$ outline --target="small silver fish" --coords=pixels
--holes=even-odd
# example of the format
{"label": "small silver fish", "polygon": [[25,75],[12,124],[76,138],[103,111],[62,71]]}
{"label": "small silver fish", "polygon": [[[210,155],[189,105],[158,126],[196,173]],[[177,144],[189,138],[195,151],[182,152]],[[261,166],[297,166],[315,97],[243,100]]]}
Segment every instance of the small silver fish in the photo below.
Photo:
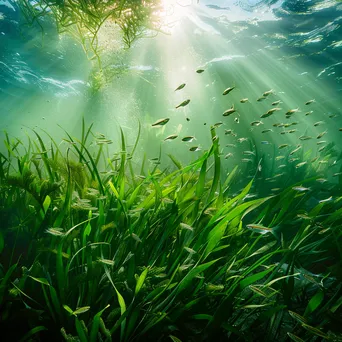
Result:
{"label": "small silver fish", "polygon": [[181,139],[183,140],[181,141],[186,142],[191,142],[196,138],[193,136],[187,136]]}
{"label": "small silver fish", "polygon": [[301,186],[295,186],[297,187],[292,187],[293,190],[301,192],[308,191],[312,189]]}
{"label": "small silver fish", "polygon": [[227,159],[233,156],[233,153],[230,153],[226,154],[224,158]]}
{"label": "small silver fish", "polygon": [[313,138],[310,136],[303,136],[305,135],[301,136],[300,135],[299,139],[304,141],[305,140],[309,140]]}
{"label": "small silver fish", "polygon": [[313,99],[311,100],[310,100],[306,102],[305,101],[305,105],[309,105],[314,102],[317,102]]}
{"label": "small silver fish", "polygon": [[319,203],[322,203],[326,202],[331,201],[333,197],[331,195],[330,197],[319,201]]}
{"label": "small silver fish", "polygon": [[257,101],[260,102],[266,99],[268,97],[262,96],[258,98]]}
{"label": "small silver fish", "polygon": [[275,111],[279,111],[283,108],[277,107],[273,108],[272,108],[267,111],[267,114],[271,114],[275,112]]}
{"label": "small silver fish", "polygon": [[316,127],[322,124],[324,124],[324,121],[319,121],[315,123],[314,124],[315,128]]}
{"label": "small silver fish", "polygon": [[252,127],[253,126],[258,126],[264,123],[261,121],[254,121],[250,123]]}
{"label": "small silver fish", "polygon": [[201,74],[202,73],[206,70],[203,69],[197,69],[196,72],[197,73]]}
{"label": "small silver fish", "polygon": [[311,115],[313,112],[314,111],[309,111],[305,113],[305,116]]}
{"label": "small silver fish", "polygon": [[184,101],[175,107],[176,109],[180,107],[184,107],[190,103],[190,99],[188,99]]}
{"label": "small silver fish", "polygon": [[239,121],[239,118],[235,117],[237,118],[234,118],[235,123],[237,123],[238,125]]}
{"label": "small silver fish", "polygon": [[232,107],[224,112],[223,115],[224,116],[228,116],[234,113],[235,112],[237,111],[235,109],[233,104]]}
{"label": "small silver fish", "polygon": [[172,135],[170,135],[165,138],[164,141],[169,140],[173,140],[177,138],[179,136],[174,134]]}
{"label": "small silver fish", "polygon": [[273,94],[273,89],[272,89],[268,91],[265,91],[263,94],[264,97],[266,97],[271,94]]}
{"label": "small silver fish", "polygon": [[295,108],[297,109],[292,109],[287,111],[285,114],[287,115],[291,115],[299,111],[299,108]]}
{"label": "small silver fish", "polygon": [[280,149],[282,149],[290,145],[286,144],[282,144],[277,147]]}
{"label": "small silver fish", "polygon": [[244,162],[251,162],[254,160],[247,158],[242,158],[241,161]]}
{"label": "small silver fish", "polygon": [[292,155],[301,149],[302,147],[300,144],[298,147],[289,153],[289,155]]}
{"label": "small silver fish", "polygon": [[225,135],[228,135],[233,133],[233,130],[231,129],[227,129],[229,130],[225,129]]}
{"label": "small silver fish", "polygon": [[244,103],[249,102],[248,98],[244,98],[240,100],[240,103]]}
{"label": "small silver fish", "polygon": [[320,145],[325,143],[328,141],[322,140],[320,141],[319,142],[318,140],[317,145]]}
{"label": "small silver fish", "polygon": [[261,132],[262,133],[272,132],[272,129],[266,129]]}
{"label": "small silver fish", "polygon": [[188,149],[190,150],[188,151],[195,152],[200,150],[199,146],[194,146]]}
{"label": "small silver fish", "polygon": [[255,156],[255,153],[252,151],[243,151],[243,154],[246,155],[251,155]]}
{"label": "small silver fish", "polygon": [[239,138],[236,140],[240,143],[245,142],[243,141],[248,141],[248,138]]}
{"label": "small silver fish", "polygon": [[230,93],[231,91],[235,89],[235,86],[227,88],[226,88],[222,94],[222,95],[226,95]]}
{"label": "small silver fish", "polygon": [[175,89],[175,91],[180,90],[184,88],[186,84],[184,83],[180,85]]}
{"label": "small silver fish", "polygon": [[299,168],[307,164],[307,161],[305,161],[300,163],[299,163],[294,167]]}
{"label": "small silver fish", "polygon": [[233,144],[227,144],[226,147],[230,147],[234,148],[237,146]]}
{"label": "small silver fish", "polygon": [[169,122],[170,119],[168,118],[163,118],[165,119],[161,119],[152,124],[152,126],[162,126]]}
{"label": "small silver fish", "polygon": [[281,103],[281,101],[279,100],[275,101],[270,105],[275,106]]}
{"label": "small silver fish", "polygon": [[324,136],[327,132],[327,129],[326,131],[319,133],[316,138],[319,139]]}

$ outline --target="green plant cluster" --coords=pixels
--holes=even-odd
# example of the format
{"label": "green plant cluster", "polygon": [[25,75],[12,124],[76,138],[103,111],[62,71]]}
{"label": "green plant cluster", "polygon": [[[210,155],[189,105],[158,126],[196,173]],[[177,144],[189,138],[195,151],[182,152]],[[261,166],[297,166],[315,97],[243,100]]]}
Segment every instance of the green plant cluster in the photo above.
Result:
{"label": "green plant cluster", "polygon": [[102,26],[106,23],[110,23],[119,28],[124,44],[128,49],[139,38],[143,37],[148,29],[157,32],[160,28],[160,19],[156,14],[160,8],[160,0],[49,0],[38,0],[34,1],[26,0],[19,0],[18,4],[28,24],[31,25],[37,23],[43,31],[42,20],[47,17],[52,18],[56,25],[58,33],[67,33],[74,37],[83,48],[86,54],[90,60],[96,59],[100,69],[102,69],[101,54],[101,48],[98,41],[98,34]]}
{"label": "green plant cluster", "polygon": [[144,157],[138,170],[134,163],[140,132],[132,148],[128,150],[125,137],[121,130],[121,151],[113,155],[107,147],[112,141],[101,135],[96,135],[83,123],[82,136],[79,141],[67,133],[63,144],[58,144],[47,134],[49,143],[36,131],[26,142],[6,136],[4,142],[7,152],[0,154],[0,209],[1,213],[0,248],[0,331],[11,341],[65,340],[70,341],[284,341],[341,341],[342,273],[341,229],[342,215],[341,197],[307,208],[311,193],[294,191],[294,184],[277,195],[251,199],[246,197],[254,185],[251,179],[236,196],[230,196],[230,189],[237,176],[237,166],[222,180],[219,140],[212,128],[212,146],[196,160],[185,166],[170,154],[174,169],[160,169],[159,164],[148,166]]}

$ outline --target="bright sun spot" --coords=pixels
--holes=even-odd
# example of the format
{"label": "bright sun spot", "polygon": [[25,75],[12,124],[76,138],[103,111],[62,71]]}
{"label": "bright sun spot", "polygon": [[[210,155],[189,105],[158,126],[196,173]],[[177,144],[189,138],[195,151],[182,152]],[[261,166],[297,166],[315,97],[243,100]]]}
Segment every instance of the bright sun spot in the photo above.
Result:
{"label": "bright sun spot", "polygon": [[181,19],[181,18],[189,16],[191,8],[195,1],[193,0],[161,0],[162,9],[159,14],[163,21],[171,31]]}

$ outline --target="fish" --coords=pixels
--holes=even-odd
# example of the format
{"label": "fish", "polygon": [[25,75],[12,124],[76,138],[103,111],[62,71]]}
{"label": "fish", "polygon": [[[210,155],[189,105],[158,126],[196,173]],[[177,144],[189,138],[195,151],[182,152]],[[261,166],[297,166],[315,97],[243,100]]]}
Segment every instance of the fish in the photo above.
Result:
{"label": "fish", "polygon": [[261,132],[262,133],[273,132],[272,129],[266,129]]}
{"label": "fish", "polygon": [[213,128],[217,128],[221,126],[223,123],[224,122],[218,122],[214,124],[213,127]]}
{"label": "fish", "polygon": [[240,143],[241,143],[245,141],[248,141],[248,138],[240,138],[236,140]]}
{"label": "fish", "polygon": [[319,152],[323,151],[326,147],[327,146],[323,146],[319,148],[318,151]]}
{"label": "fish", "polygon": [[323,178],[320,178],[316,179],[316,181],[322,184],[323,183],[327,182],[327,179]]}
{"label": "fish", "polygon": [[243,154],[246,155],[251,155],[255,156],[255,153],[252,151],[243,151]]}
{"label": "fish", "polygon": [[234,118],[235,123],[237,123],[238,125],[239,121],[239,118],[235,117],[237,118]]}
{"label": "fish", "polygon": [[241,161],[244,162],[251,162],[254,160],[247,158],[242,158]]}
{"label": "fish", "polygon": [[294,167],[299,168],[307,164],[307,161],[305,161],[300,163],[299,163]]}
{"label": "fish", "polygon": [[163,119],[157,120],[156,122],[151,125],[153,126],[162,126],[169,122],[170,119],[169,118],[165,118]]}
{"label": "fish", "polygon": [[275,101],[270,105],[274,106],[279,105],[277,104],[283,103],[279,100]]}
{"label": "fish", "polygon": [[300,144],[298,147],[289,153],[289,155],[292,155],[301,149],[302,147]]}
{"label": "fish", "polygon": [[284,148],[290,145],[287,144],[282,144],[277,147],[280,149]]}
{"label": "fish", "polygon": [[278,161],[285,158],[285,156],[284,156],[280,155],[282,156],[278,156],[274,159],[277,161]]}
{"label": "fish", "polygon": [[184,101],[175,107],[176,109],[180,107],[184,107],[190,103],[190,99],[188,99]]}
{"label": "fish", "polygon": [[331,195],[330,197],[319,201],[319,203],[322,203],[326,202],[331,201],[333,197]]}
{"label": "fish", "polygon": [[339,131],[342,131],[342,128],[339,128]]}
{"label": "fish", "polygon": [[313,138],[311,136],[307,136],[303,135],[304,136],[300,136],[299,139],[304,141],[305,140],[309,140]]}
{"label": "fish", "polygon": [[244,103],[249,102],[248,98],[244,98],[240,100],[240,103]]}
{"label": "fish", "polygon": [[167,136],[164,140],[164,141],[169,140],[173,140],[177,138],[179,136],[175,134],[174,134]]}
{"label": "fish", "polygon": [[187,120],[189,123],[190,119],[191,118],[186,118],[186,122]]}
{"label": "fish", "polygon": [[297,109],[292,109],[288,110],[285,114],[287,115],[291,115],[299,111],[299,108],[295,108]]}
{"label": "fish", "polygon": [[311,115],[313,112],[314,111],[309,111],[305,113],[305,116]]}
{"label": "fish", "polygon": [[342,172],[337,172],[339,173],[335,173],[334,172],[333,177],[336,177],[342,175]]}
{"label": "fish", "polygon": [[273,228],[266,227],[259,224],[250,224],[246,225],[247,228],[253,230],[254,230],[262,234],[266,234],[272,232],[273,232]]}
{"label": "fish", "polygon": [[192,146],[194,147],[190,147],[189,150],[189,151],[194,152],[199,151],[200,150],[199,146]]}
{"label": "fish", "polygon": [[233,144],[227,144],[226,147],[230,147],[234,148],[237,146]]}
{"label": "fish", "polygon": [[200,74],[204,72],[206,70],[202,69],[198,69],[197,68],[196,73]]}
{"label": "fish", "polygon": [[187,136],[181,139],[183,140],[181,141],[186,142],[191,142],[196,138],[193,136]]}
{"label": "fish", "polygon": [[301,192],[308,191],[312,190],[311,189],[306,187],[300,186],[296,186],[291,188],[293,189],[293,190]]}
{"label": "fish", "polygon": [[265,145],[269,145],[271,143],[268,141],[261,141],[261,144]]}
{"label": "fish", "polygon": [[225,135],[228,135],[233,133],[233,130],[231,129],[227,129],[229,130],[225,129]]}
{"label": "fish", "polygon": [[232,153],[227,153],[229,154],[226,154],[224,158],[227,159],[230,157],[234,156],[233,155]]}
{"label": "fish", "polygon": [[260,102],[266,99],[268,97],[262,96],[258,98],[257,101]]}
{"label": "fish", "polygon": [[226,95],[230,93],[231,91],[235,89],[235,86],[227,88],[223,91],[222,95]]}
{"label": "fish", "polygon": [[328,118],[334,118],[339,116],[336,114],[332,114],[328,116],[330,117]]}
{"label": "fish", "polygon": [[316,127],[322,124],[324,124],[324,121],[319,121],[315,123],[314,124],[315,128]]}
{"label": "fish", "polygon": [[236,109],[234,107],[234,103],[231,108],[227,110],[223,113],[223,116],[228,116],[234,113],[235,111],[236,113]]}
{"label": "fish", "polygon": [[315,157],[309,162],[313,163],[318,159],[318,155],[317,157]]}
{"label": "fish", "polygon": [[186,85],[187,84],[183,83],[182,84],[178,86],[175,90],[175,91],[183,89]]}
{"label": "fish", "polygon": [[299,123],[297,122],[293,122],[289,125],[297,125]]}
{"label": "fish", "polygon": [[273,94],[273,89],[272,89],[268,91],[265,91],[263,94],[264,97],[266,97],[271,94]]}
{"label": "fish", "polygon": [[296,130],[298,129],[292,129],[287,132],[290,133],[290,134],[298,131]]}
{"label": "fish", "polygon": [[315,99],[311,99],[313,100],[309,100],[305,102],[305,105],[309,105],[314,102],[316,102]]}
{"label": "fish", "polygon": [[327,129],[326,131],[319,133],[316,138],[319,139],[324,136],[327,132]]}
{"label": "fish", "polygon": [[278,107],[274,107],[276,108],[272,108],[267,111],[267,112],[262,115],[261,114],[261,118],[269,117],[271,115],[276,111],[278,111],[282,109]]}
{"label": "fish", "polygon": [[252,127],[253,126],[258,126],[264,123],[261,121],[254,121],[250,123]]}

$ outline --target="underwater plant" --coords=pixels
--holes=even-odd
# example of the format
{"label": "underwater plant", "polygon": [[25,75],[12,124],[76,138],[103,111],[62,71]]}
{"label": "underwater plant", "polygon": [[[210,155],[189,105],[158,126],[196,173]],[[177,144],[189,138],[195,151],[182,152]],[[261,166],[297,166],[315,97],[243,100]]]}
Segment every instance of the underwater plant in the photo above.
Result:
{"label": "underwater plant", "polygon": [[160,0],[136,1],[126,0],[122,1],[114,0],[109,0],[105,1],[99,0],[86,1],[80,0],[40,0],[36,1],[24,0],[17,1],[21,11],[24,16],[28,25],[38,24],[43,33],[44,29],[43,24],[45,18],[51,18],[55,24],[59,34],[66,33],[73,37],[82,47],[87,56],[91,60],[96,60],[100,72],[103,67],[101,57],[103,48],[99,42],[98,36],[101,29],[104,25],[110,25],[117,29],[126,48],[130,48],[135,41],[142,37],[149,37],[151,30],[155,34],[161,30],[161,26],[160,17],[156,14],[160,9]]}
{"label": "underwater plant", "polygon": [[[4,144],[8,152],[0,154],[0,208],[4,223],[0,229],[1,266],[0,271],[0,325],[2,333],[12,340],[46,339],[91,341],[120,339],[125,341],[140,340],[206,341],[211,340],[263,341],[286,340],[337,339],[340,332],[339,319],[342,303],[341,198],[312,205],[307,191],[299,191],[294,183],[276,195],[248,199],[254,180],[247,181],[240,192],[232,197],[230,186],[238,174],[237,166],[222,180],[219,142],[214,127],[210,130],[212,141],[210,148],[189,165],[184,165],[173,156],[169,156],[175,167],[161,169],[157,161],[149,167],[144,156],[139,167],[134,162],[141,132],[129,150],[125,135],[120,131],[121,150],[114,154],[110,149],[112,140],[101,134],[92,134],[92,124],[87,129],[83,120],[81,139],[76,139],[68,133],[60,146],[47,132],[48,142],[36,130],[25,145],[20,139],[11,139],[6,134]],[[314,181],[308,178],[303,184]]]}

